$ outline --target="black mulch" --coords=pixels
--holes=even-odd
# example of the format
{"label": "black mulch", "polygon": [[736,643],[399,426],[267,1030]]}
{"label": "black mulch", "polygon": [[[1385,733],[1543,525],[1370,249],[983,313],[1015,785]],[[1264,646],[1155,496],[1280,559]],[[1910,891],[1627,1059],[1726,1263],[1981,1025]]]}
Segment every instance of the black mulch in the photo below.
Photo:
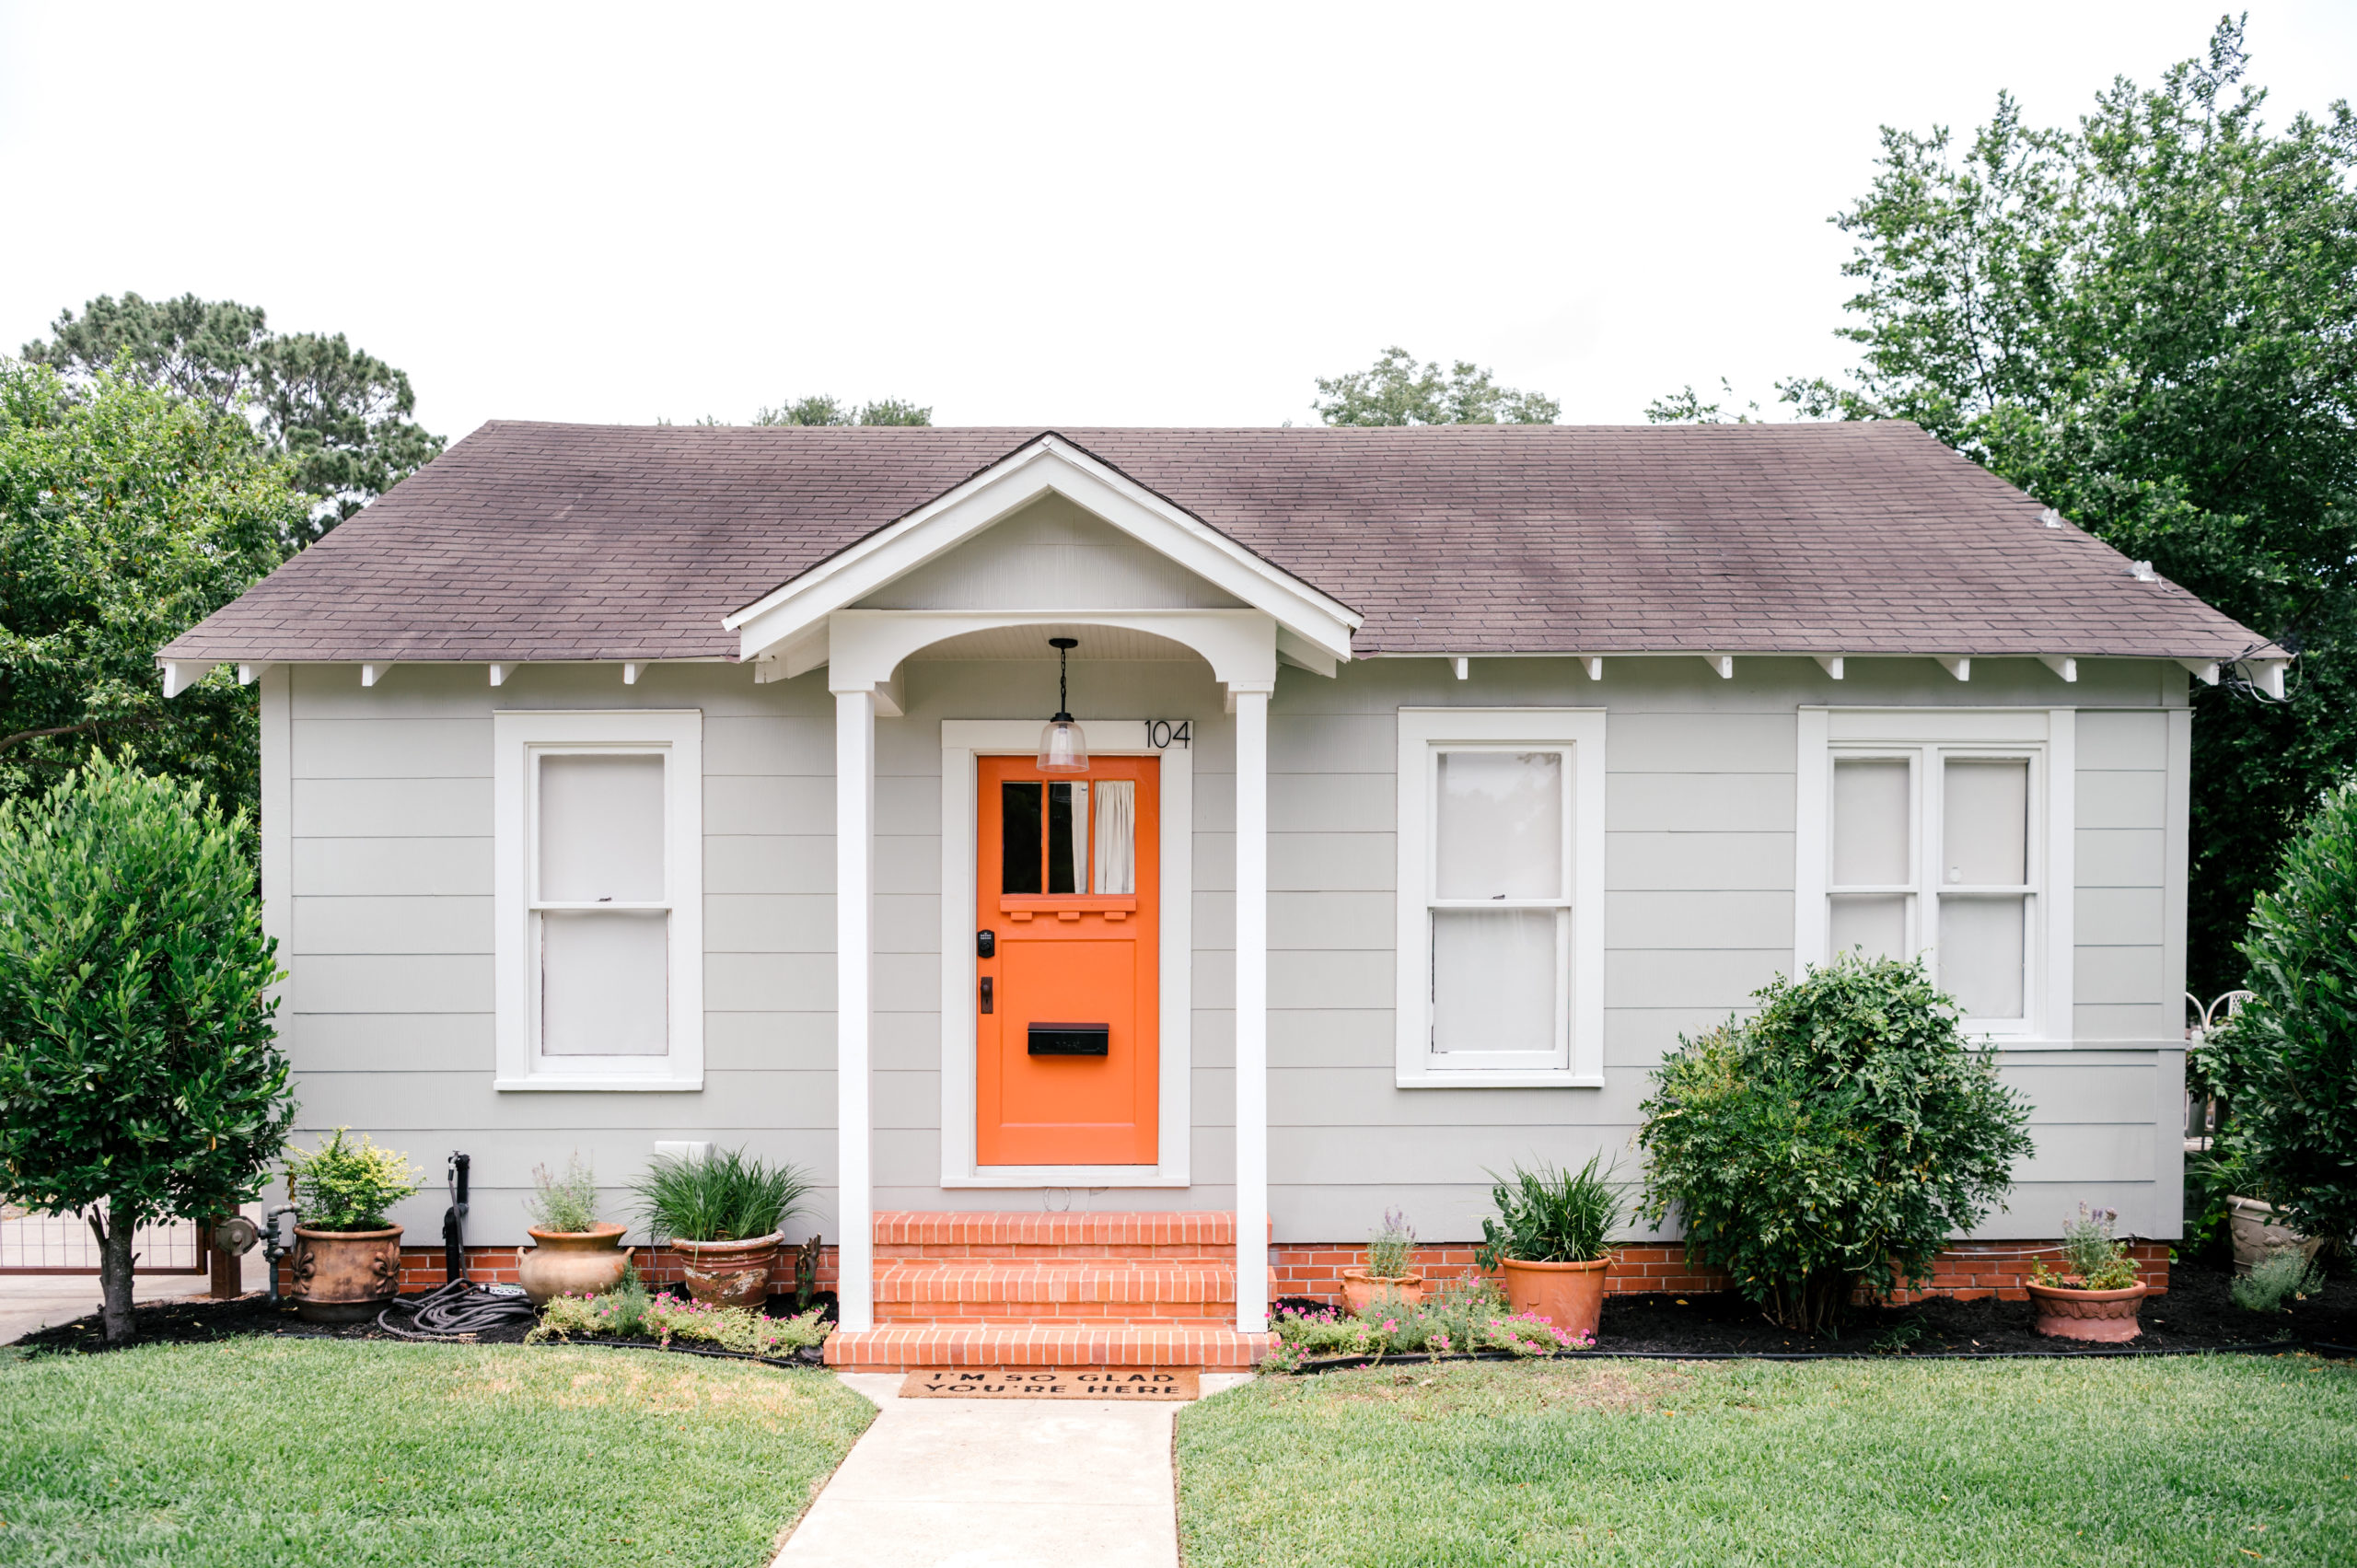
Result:
{"label": "black mulch", "polygon": [[2334,1278],[2320,1294],[2277,1314],[2258,1314],[2233,1305],[2228,1295],[2232,1274],[2199,1264],[2173,1264],[2169,1291],[2143,1302],[2141,1337],[2123,1348],[2037,1336],[2032,1330],[2033,1308],[2028,1301],[1931,1299],[1913,1306],[1854,1310],[1837,1338],[1814,1338],[1780,1330],[1734,1293],[1614,1295],[1605,1299],[1596,1353],[1652,1355],[1947,1354],[2223,1350],[2269,1344],[2357,1346],[2357,1278]]}
{"label": "black mulch", "polygon": [[[294,1339],[399,1340],[372,1319],[354,1324],[313,1324],[301,1321],[291,1303],[273,1304],[265,1295],[254,1294],[226,1301],[199,1298],[140,1305],[134,1313],[139,1343],[199,1343],[257,1336]],[[96,1312],[67,1323],[49,1327],[14,1342],[16,1348],[36,1353],[80,1353],[105,1351],[103,1318]],[[739,1355],[707,1345],[677,1342],[666,1348],[652,1339],[629,1340],[602,1336],[571,1342],[626,1348],[657,1349],[731,1359],[770,1359]],[[521,1344],[531,1325],[520,1323],[495,1327],[447,1342]],[[772,1317],[793,1317],[797,1311],[792,1295],[772,1295],[763,1308]],[[830,1322],[836,1319],[836,1298],[833,1292],[820,1292],[812,1300]],[[673,1285],[657,1292],[684,1298],[684,1288]],[[392,1320],[406,1327],[409,1319],[397,1312]],[[815,1349],[799,1359],[816,1362]],[[418,1291],[403,1297],[412,1300],[428,1293]]]}

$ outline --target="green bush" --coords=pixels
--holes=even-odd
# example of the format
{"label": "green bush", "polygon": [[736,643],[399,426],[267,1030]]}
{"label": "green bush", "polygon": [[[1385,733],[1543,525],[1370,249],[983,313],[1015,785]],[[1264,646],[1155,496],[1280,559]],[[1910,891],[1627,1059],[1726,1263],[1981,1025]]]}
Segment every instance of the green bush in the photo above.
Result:
{"label": "green bush", "polygon": [[2235,1280],[2230,1289],[2231,1299],[2238,1307],[2253,1311],[2270,1313],[2284,1310],[2287,1300],[2315,1293],[2322,1284],[2321,1273],[2299,1249],[2279,1249],[2253,1266],[2249,1275]]}
{"label": "green bush", "polygon": [[552,1174],[545,1165],[534,1167],[535,1192],[524,1202],[531,1226],[552,1234],[577,1234],[590,1231],[599,1223],[598,1190],[593,1167],[583,1161],[576,1151],[570,1158],[563,1177]]}
{"label": "green bush", "polygon": [[778,1232],[787,1218],[797,1213],[811,1186],[805,1173],[789,1163],[772,1168],[739,1151],[715,1150],[701,1160],[657,1158],[633,1186],[640,1212],[655,1237],[695,1242],[750,1240]]}
{"label": "green bush", "polygon": [[420,1191],[424,1173],[412,1166],[405,1156],[376,1145],[365,1133],[356,1144],[346,1141],[347,1129],[338,1127],[329,1142],[315,1151],[291,1150],[287,1157],[290,1185],[299,1224],[306,1228],[332,1231],[369,1231],[389,1228],[389,1208]]}
{"label": "green bush", "polygon": [[1637,1139],[1651,1157],[1640,1214],[1657,1225],[1676,1214],[1690,1260],[1722,1270],[1779,1325],[1809,1332],[1834,1330],[1857,1287],[1877,1298],[1928,1277],[1931,1261],[1952,1236],[1969,1230],[2003,1201],[2014,1161],[2030,1151],[2026,1104],[1998,1082],[1992,1055],[1967,1046],[1954,1002],[1936,989],[1920,963],[1842,957],[1794,981],[1780,977],[1756,995],[1759,1013],[1681,1043],[1658,1068]]}
{"label": "green bush", "polygon": [[787,1318],[776,1318],[746,1307],[708,1306],[664,1295],[650,1295],[633,1279],[621,1290],[595,1296],[556,1296],[544,1305],[539,1323],[527,1335],[527,1342],[539,1343],[576,1334],[652,1338],[668,1346],[674,1338],[701,1341],[735,1353],[771,1357],[786,1355],[802,1347],[821,1344],[832,1330],[819,1308]]}
{"label": "green bush", "polygon": [[1543,1165],[1532,1171],[1516,1166],[1511,1179],[1492,1173],[1492,1201],[1499,1215],[1483,1220],[1483,1240],[1474,1254],[1480,1268],[1494,1271],[1505,1260],[1531,1262],[1585,1262],[1602,1259],[1611,1232],[1620,1223],[1624,1206],[1624,1185],[1613,1180],[1611,1169],[1599,1175],[1595,1156],[1576,1173]]}
{"label": "green bush", "polygon": [[1537,1316],[1510,1314],[1504,1295],[1488,1281],[1469,1280],[1451,1282],[1413,1306],[1397,1298],[1376,1304],[1365,1316],[1350,1316],[1339,1308],[1278,1309],[1270,1321],[1279,1346],[1262,1368],[1273,1372],[1294,1371],[1307,1360],[1341,1356],[1422,1355],[1431,1357],[1501,1349],[1520,1357],[1545,1356],[1593,1347],[1593,1339],[1573,1334]]}
{"label": "green bush", "polygon": [[41,798],[0,804],[0,1200],[45,1214],[87,1211],[101,1245],[101,1280],[109,1340],[131,1336],[133,1232],[154,1220],[213,1216],[258,1195],[294,1118],[286,1062],[274,1044],[275,943],[263,933],[246,818],[226,815],[194,786],[155,777],[99,755]]}
{"label": "green bush", "polygon": [[2258,895],[2241,952],[2250,967],[2247,985],[2256,995],[2199,1051],[2200,1074],[2224,1094],[2230,1113],[2222,1145],[2247,1167],[2250,1193],[2274,1204],[2282,1222],[2306,1235],[2343,1242],[2357,1238],[2357,783],[2331,795],[2285,852],[2276,889]]}

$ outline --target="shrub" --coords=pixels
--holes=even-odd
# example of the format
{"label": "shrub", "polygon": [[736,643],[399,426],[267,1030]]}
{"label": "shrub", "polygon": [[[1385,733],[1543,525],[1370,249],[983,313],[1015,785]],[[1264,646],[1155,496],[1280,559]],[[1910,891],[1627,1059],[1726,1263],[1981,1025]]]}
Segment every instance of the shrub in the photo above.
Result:
{"label": "shrub", "polygon": [[2065,1221],[2061,1249],[2062,1270],[2054,1272],[2042,1260],[2033,1265],[2032,1277],[2038,1284],[2094,1291],[2122,1290],[2137,1284],[2137,1272],[2125,1242],[2115,1238],[2113,1231],[2118,1211],[2107,1208],[2091,1209],[2082,1202],[2076,1219]]}
{"label": "shrub", "polygon": [[1492,1173],[1492,1201],[1499,1216],[1483,1220],[1483,1240],[1474,1256],[1481,1268],[1493,1271],[1505,1260],[1531,1262],[1581,1262],[1603,1258],[1610,1233],[1621,1221],[1624,1201],[1624,1186],[1613,1180],[1610,1168],[1599,1175],[1595,1156],[1576,1174],[1542,1165],[1535,1171],[1516,1166],[1511,1179]]}
{"label": "shrub", "polygon": [[2332,794],[2284,853],[2278,887],[2258,897],[2241,952],[2250,967],[2247,984],[2256,995],[2199,1051],[2200,1072],[2225,1096],[2231,1115],[2221,1143],[2247,1164],[2252,1193],[2276,1205],[2280,1221],[2309,1236],[2342,1241],[2357,1238],[2357,783]]}
{"label": "shrub", "polygon": [[2322,1285],[2322,1274],[2299,1249],[2280,1249],[2254,1265],[2249,1274],[2235,1281],[2229,1292],[2234,1304],[2248,1310],[2271,1313],[2286,1309],[2286,1300],[2316,1293]]}
{"label": "shrub", "polygon": [[592,1230],[598,1223],[598,1199],[593,1167],[584,1162],[577,1152],[570,1157],[563,1176],[553,1175],[545,1165],[534,1167],[535,1193],[526,1200],[526,1210],[533,1226],[545,1232],[576,1234]]}
{"label": "shrub", "polygon": [[1570,1333],[1536,1316],[1509,1314],[1501,1293],[1486,1282],[1469,1281],[1449,1285],[1418,1305],[1383,1304],[1364,1317],[1352,1317],[1333,1307],[1312,1310],[1281,1309],[1271,1321],[1280,1345],[1262,1365],[1275,1372],[1297,1370],[1306,1361],[1323,1358],[1420,1354],[1429,1357],[1499,1349],[1519,1356],[1546,1356],[1593,1346],[1593,1339]]}
{"label": "shrub", "polygon": [[40,799],[0,804],[0,1200],[40,1214],[87,1212],[99,1242],[108,1341],[131,1337],[133,1238],[138,1226],[167,1218],[205,1219],[258,1195],[294,1119],[287,1064],[274,1043],[274,941],[263,934],[245,816],[226,816],[197,790],[98,755]]}
{"label": "shrub", "polygon": [[1371,1237],[1366,1249],[1365,1272],[1374,1278],[1398,1279],[1410,1273],[1416,1236],[1399,1210],[1386,1211],[1382,1226]]}
{"label": "shrub", "polygon": [[800,1212],[800,1201],[811,1191],[808,1179],[797,1167],[784,1163],[773,1169],[738,1151],[716,1150],[702,1159],[657,1158],[632,1189],[639,1201],[639,1213],[656,1236],[693,1242],[750,1240],[777,1233],[787,1217]]}
{"label": "shrub", "polygon": [[775,1318],[745,1307],[707,1306],[668,1295],[648,1295],[633,1279],[618,1291],[592,1297],[571,1295],[554,1297],[543,1307],[540,1321],[526,1338],[535,1343],[578,1334],[654,1338],[667,1346],[675,1338],[709,1342],[734,1353],[773,1357],[823,1342],[831,1330],[817,1309],[788,1318]]}
{"label": "shrub", "polygon": [[365,1133],[356,1144],[346,1141],[346,1128],[338,1127],[329,1142],[315,1151],[291,1150],[287,1157],[290,1185],[299,1224],[307,1228],[334,1231],[367,1231],[388,1228],[389,1207],[420,1191],[424,1173],[410,1165],[406,1156],[377,1146]]}
{"label": "shrub", "polygon": [[1992,1055],[1967,1047],[1953,1002],[1935,989],[1920,963],[1844,957],[1794,981],[1780,977],[1757,994],[1758,1015],[1679,1043],[1657,1070],[1637,1138],[1651,1158],[1641,1214],[1658,1225],[1675,1213],[1684,1227],[1689,1260],[1723,1270],[1779,1325],[1809,1332],[1834,1331],[1856,1286],[1877,1297],[1923,1279],[1948,1237],[1970,1229],[2003,1201],[2014,1160],[2030,1151],[2026,1104],[1998,1082]]}

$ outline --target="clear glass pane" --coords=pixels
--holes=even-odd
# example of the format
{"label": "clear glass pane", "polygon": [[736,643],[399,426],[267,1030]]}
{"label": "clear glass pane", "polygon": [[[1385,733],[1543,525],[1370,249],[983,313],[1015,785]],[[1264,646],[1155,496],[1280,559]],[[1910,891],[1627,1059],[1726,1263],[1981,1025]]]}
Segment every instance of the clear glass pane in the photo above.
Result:
{"label": "clear glass pane", "polygon": [[1435,896],[1443,899],[1563,898],[1562,753],[1518,751],[1446,751],[1439,758]]}
{"label": "clear glass pane", "polygon": [[1910,884],[1910,762],[1901,758],[1836,760],[1834,766],[1832,883],[1836,886],[1890,886]]}
{"label": "clear glass pane", "polygon": [[1042,786],[1039,782],[1002,782],[1002,894],[1039,894],[1042,888]]}
{"label": "clear glass pane", "polygon": [[1557,911],[1434,911],[1433,915],[1433,1051],[1553,1051],[1557,1046],[1557,990],[1560,979]]}
{"label": "clear glass pane", "polygon": [[1866,958],[1910,958],[1906,936],[1907,895],[1870,895],[1866,896],[1837,896],[1831,900],[1830,920],[1831,950],[1837,955],[1859,948]]}
{"label": "clear glass pane", "polygon": [[538,760],[539,805],[540,900],[545,901],[659,901],[664,899],[664,758],[657,753],[540,756]]}
{"label": "clear glass pane", "polygon": [[1939,984],[1960,1004],[1968,1018],[2008,1019],[2024,1017],[2026,900],[2021,898],[1950,898],[1942,899],[1938,951]]}
{"label": "clear glass pane", "polygon": [[2019,886],[2026,883],[2026,827],[2028,795],[2027,759],[1951,759],[1945,761],[1944,779],[1944,879],[1946,884],[1971,886]]}
{"label": "clear glass pane", "polygon": [[563,912],[540,914],[541,1050],[549,1055],[659,1055],[668,1054],[668,913]]}
{"label": "clear glass pane", "polygon": [[1096,856],[1093,891],[1099,895],[1127,895],[1135,893],[1135,782],[1111,779],[1098,784],[1096,789]]}
{"label": "clear glass pane", "polygon": [[1086,889],[1088,823],[1087,803],[1089,785],[1085,782],[1058,782],[1048,784],[1048,894],[1074,894]]}

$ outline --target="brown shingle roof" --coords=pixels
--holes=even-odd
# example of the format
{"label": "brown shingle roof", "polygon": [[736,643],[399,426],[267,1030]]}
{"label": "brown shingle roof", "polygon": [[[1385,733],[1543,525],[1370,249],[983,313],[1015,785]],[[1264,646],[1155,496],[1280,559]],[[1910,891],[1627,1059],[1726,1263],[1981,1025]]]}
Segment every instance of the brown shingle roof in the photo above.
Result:
{"label": "brown shingle roof", "polygon": [[[2074,528],[2045,528],[2038,503],[1907,424],[1882,423],[1729,426],[1462,426],[1406,429],[1067,429],[1062,435],[1363,615],[1356,653],[1821,652],[2235,657],[2261,640],[2171,583],[2134,581],[2123,556]],[[1021,428],[772,428],[599,426],[493,422],[163,650],[174,659],[488,661],[735,656],[722,618],[1041,435]]]}

